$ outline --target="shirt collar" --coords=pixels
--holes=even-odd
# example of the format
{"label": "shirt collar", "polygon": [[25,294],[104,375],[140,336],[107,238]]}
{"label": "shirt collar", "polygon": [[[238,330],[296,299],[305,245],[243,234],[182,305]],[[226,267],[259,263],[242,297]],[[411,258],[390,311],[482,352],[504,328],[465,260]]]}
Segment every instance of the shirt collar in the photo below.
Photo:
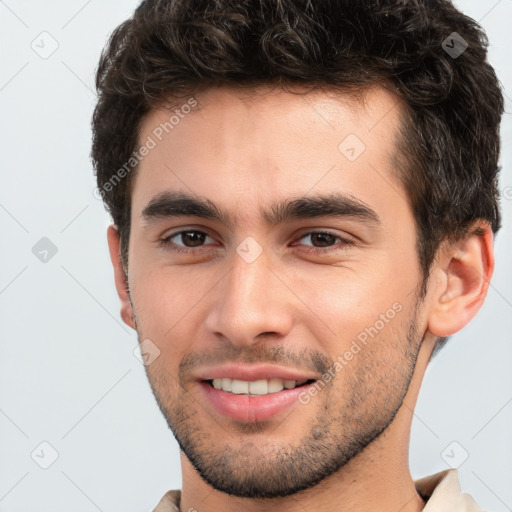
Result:
{"label": "shirt collar", "polygon": [[415,486],[418,492],[427,502],[422,512],[483,512],[470,495],[461,492],[457,471],[456,469],[449,469],[420,479],[415,481]]}

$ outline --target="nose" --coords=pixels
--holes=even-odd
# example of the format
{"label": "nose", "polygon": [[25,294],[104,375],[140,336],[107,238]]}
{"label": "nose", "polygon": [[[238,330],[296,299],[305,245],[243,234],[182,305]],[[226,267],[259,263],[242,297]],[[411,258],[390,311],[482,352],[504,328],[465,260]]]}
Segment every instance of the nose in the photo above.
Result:
{"label": "nose", "polygon": [[238,346],[249,346],[259,343],[270,334],[277,338],[285,337],[290,331],[293,323],[292,304],[293,295],[284,282],[277,276],[278,272],[272,269],[270,262],[264,251],[255,261],[247,262],[238,254],[234,254],[233,263],[231,269],[216,287],[216,293],[212,298],[212,305],[208,313],[206,321],[206,329],[217,337]]}

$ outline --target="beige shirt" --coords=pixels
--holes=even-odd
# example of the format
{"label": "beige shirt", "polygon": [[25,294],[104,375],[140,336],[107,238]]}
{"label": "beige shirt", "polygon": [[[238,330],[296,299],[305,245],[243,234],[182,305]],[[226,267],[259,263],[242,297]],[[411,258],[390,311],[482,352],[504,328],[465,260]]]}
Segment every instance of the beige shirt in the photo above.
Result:
{"label": "beige shirt", "polygon": [[[483,512],[470,495],[461,492],[456,469],[450,469],[425,477],[414,482],[417,490],[426,502],[423,512]],[[171,490],[164,495],[156,507],[152,512],[180,512],[179,506],[181,494],[181,490]]]}

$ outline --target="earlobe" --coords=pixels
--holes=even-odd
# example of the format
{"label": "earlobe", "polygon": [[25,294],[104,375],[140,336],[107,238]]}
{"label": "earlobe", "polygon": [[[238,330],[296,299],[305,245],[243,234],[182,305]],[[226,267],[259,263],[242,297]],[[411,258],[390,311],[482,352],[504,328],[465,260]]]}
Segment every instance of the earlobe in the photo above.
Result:
{"label": "earlobe", "polygon": [[428,330],[437,337],[444,337],[452,335],[465,327],[476,314],[482,305],[485,299],[494,268],[493,236],[492,231],[488,223],[479,223],[468,234],[464,239],[444,247],[440,252],[435,269],[438,279],[438,285],[431,303],[428,326]]}
{"label": "earlobe", "polygon": [[107,230],[107,239],[109,248],[110,256],[114,271],[115,284],[117,292],[121,302],[121,316],[123,320],[127,325],[136,330],[134,318],[134,314],[130,298],[129,288],[126,275],[122,265],[120,254],[120,243],[118,231],[115,225],[110,225]]}

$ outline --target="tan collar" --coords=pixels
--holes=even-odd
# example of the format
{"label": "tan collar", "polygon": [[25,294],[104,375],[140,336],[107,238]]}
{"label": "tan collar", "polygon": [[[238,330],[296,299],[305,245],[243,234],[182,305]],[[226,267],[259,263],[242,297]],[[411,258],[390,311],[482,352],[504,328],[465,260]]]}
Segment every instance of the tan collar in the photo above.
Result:
{"label": "tan collar", "polygon": [[456,469],[448,469],[430,476],[425,477],[415,481],[415,486],[418,491],[424,498],[428,496],[428,500],[422,512],[483,512],[470,495],[461,492],[457,471]]}

